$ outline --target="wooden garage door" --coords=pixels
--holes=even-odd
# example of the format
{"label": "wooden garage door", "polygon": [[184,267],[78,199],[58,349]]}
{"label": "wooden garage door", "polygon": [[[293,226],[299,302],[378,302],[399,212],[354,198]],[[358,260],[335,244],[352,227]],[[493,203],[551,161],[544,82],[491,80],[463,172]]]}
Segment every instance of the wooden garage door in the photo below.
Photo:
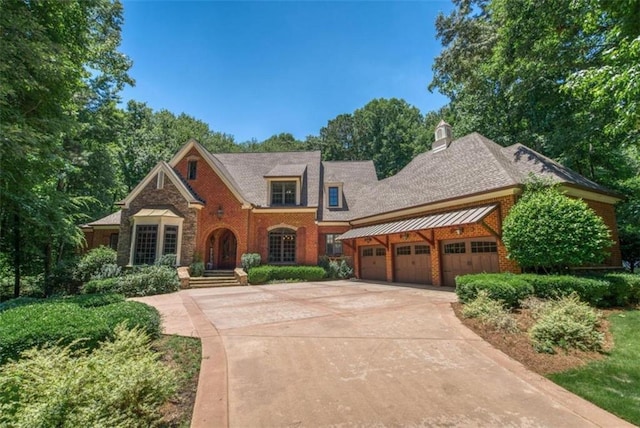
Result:
{"label": "wooden garage door", "polygon": [[431,262],[430,247],[425,244],[399,244],[394,247],[394,260],[395,274],[394,281],[406,283],[432,284],[431,273]]}
{"label": "wooden garage door", "polygon": [[497,245],[495,239],[489,238],[476,238],[476,239],[445,241],[442,244],[442,257],[443,285],[450,286],[455,286],[455,276],[462,275],[473,273],[492,272],[499,272]]}
{"label": "wooden garage door", "polygon": [[367,246],[361,248],[360,257],[361,278],[365,279],[382,281],[386,281],[386,260],[385,262],[386,251],[383,246]]}

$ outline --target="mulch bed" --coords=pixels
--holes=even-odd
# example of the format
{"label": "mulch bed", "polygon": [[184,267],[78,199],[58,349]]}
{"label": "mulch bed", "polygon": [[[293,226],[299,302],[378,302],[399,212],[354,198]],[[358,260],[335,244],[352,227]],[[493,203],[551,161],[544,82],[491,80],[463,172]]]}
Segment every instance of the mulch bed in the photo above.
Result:
{"label": "mulch bed", "polygon": [[527,331],[534,323],[529,310],[518,310],[513,314],[516,318],[520,332],[513,334],[496,331],[484,325],[478,319],[464,318],[461,313],[462,303],[452,303],[453,310],[462,323],[496,348],[518,361],[534,372],[544,375],[564,371],[587,364],[592,361],[604,358],[613,345],[612,337],[609,331],[609,324],[607,318],[610,314],[617,311],[603,310],[603,315],[600,330],[605,333],[605,343],[604,350],[600,352],[588,352],[576,350],[558,350],[556,354],[537,353],[531,344]]}

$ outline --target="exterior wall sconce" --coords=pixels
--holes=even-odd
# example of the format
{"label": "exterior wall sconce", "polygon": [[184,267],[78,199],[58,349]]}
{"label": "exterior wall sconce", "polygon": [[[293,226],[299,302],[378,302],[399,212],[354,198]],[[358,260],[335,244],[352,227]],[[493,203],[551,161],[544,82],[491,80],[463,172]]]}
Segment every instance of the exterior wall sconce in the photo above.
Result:
{"label": "exterior wall sconce", "polygon": [[224,214],[224,210],[222,205],[219,205],[219,206],[216,212],[217,218],[220,219],[222,218]]}
{"label": "exterior wall sconce", "polygon": [[464,229],[461,227],[457,227],[459,228],[455,228],[454,230],[457,235],[461,235],[463,233]]}
{"label": "exterior wall sconce", "polygon": [[371,237],[366,237],[365,236],[364,241],[367,243],[371,242],[372,238],[371,240]]}
{"label": "exterior wall sconce", "polygon": [[400,235],[401,239],[405,241],[409,239],[410,235],[410,233],[409,232],[405,232]]}

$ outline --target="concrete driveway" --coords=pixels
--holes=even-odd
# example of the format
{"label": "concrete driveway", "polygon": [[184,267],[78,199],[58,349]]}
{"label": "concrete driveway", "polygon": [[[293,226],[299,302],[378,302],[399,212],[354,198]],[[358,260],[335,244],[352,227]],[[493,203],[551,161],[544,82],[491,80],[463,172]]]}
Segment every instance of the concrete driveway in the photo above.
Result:
{"label": "concrete driveway", "polygon": [[632,426],[526,369],[486,343],[459,322],[449,306],[457,297],[450,291],[345,281],[188,290],[173,294],[139,299],[158,307],[164,315],[166,332],[202,337],[204,358],[192,426],[271,427],[334,426],[494,426],[539,427]]}

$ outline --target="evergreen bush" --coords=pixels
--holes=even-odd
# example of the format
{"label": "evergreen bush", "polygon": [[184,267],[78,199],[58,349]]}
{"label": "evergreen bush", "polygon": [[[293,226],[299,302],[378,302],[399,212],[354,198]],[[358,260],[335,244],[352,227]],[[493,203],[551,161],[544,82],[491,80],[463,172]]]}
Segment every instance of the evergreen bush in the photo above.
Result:
{"label": "evergreen bush", "polygon": [[279,266],[263,265],[251,269],[248,274],[248,282],[252,284],[263,284],[270,281],[286,280],[297,281],[295,280],[306,281],[314,281],[323,279],[326,275],[325,270],[318,266]]}
{"label": "evergreen bush", "polygon": [[98,274],[103,266],[108,264],[115,265],[117,262],[117,252],[109,247],[101,246],[91,250],[84,255],[80,260],[74,272],[74,278],[83,283],[87,281],[94,275]]}
{"label": "evergreen bush", "polygon": [[241,257],[241,265],[244,271],[248,273],[250,269],[261,265],[261,257],[259,253],[244,253]]}

